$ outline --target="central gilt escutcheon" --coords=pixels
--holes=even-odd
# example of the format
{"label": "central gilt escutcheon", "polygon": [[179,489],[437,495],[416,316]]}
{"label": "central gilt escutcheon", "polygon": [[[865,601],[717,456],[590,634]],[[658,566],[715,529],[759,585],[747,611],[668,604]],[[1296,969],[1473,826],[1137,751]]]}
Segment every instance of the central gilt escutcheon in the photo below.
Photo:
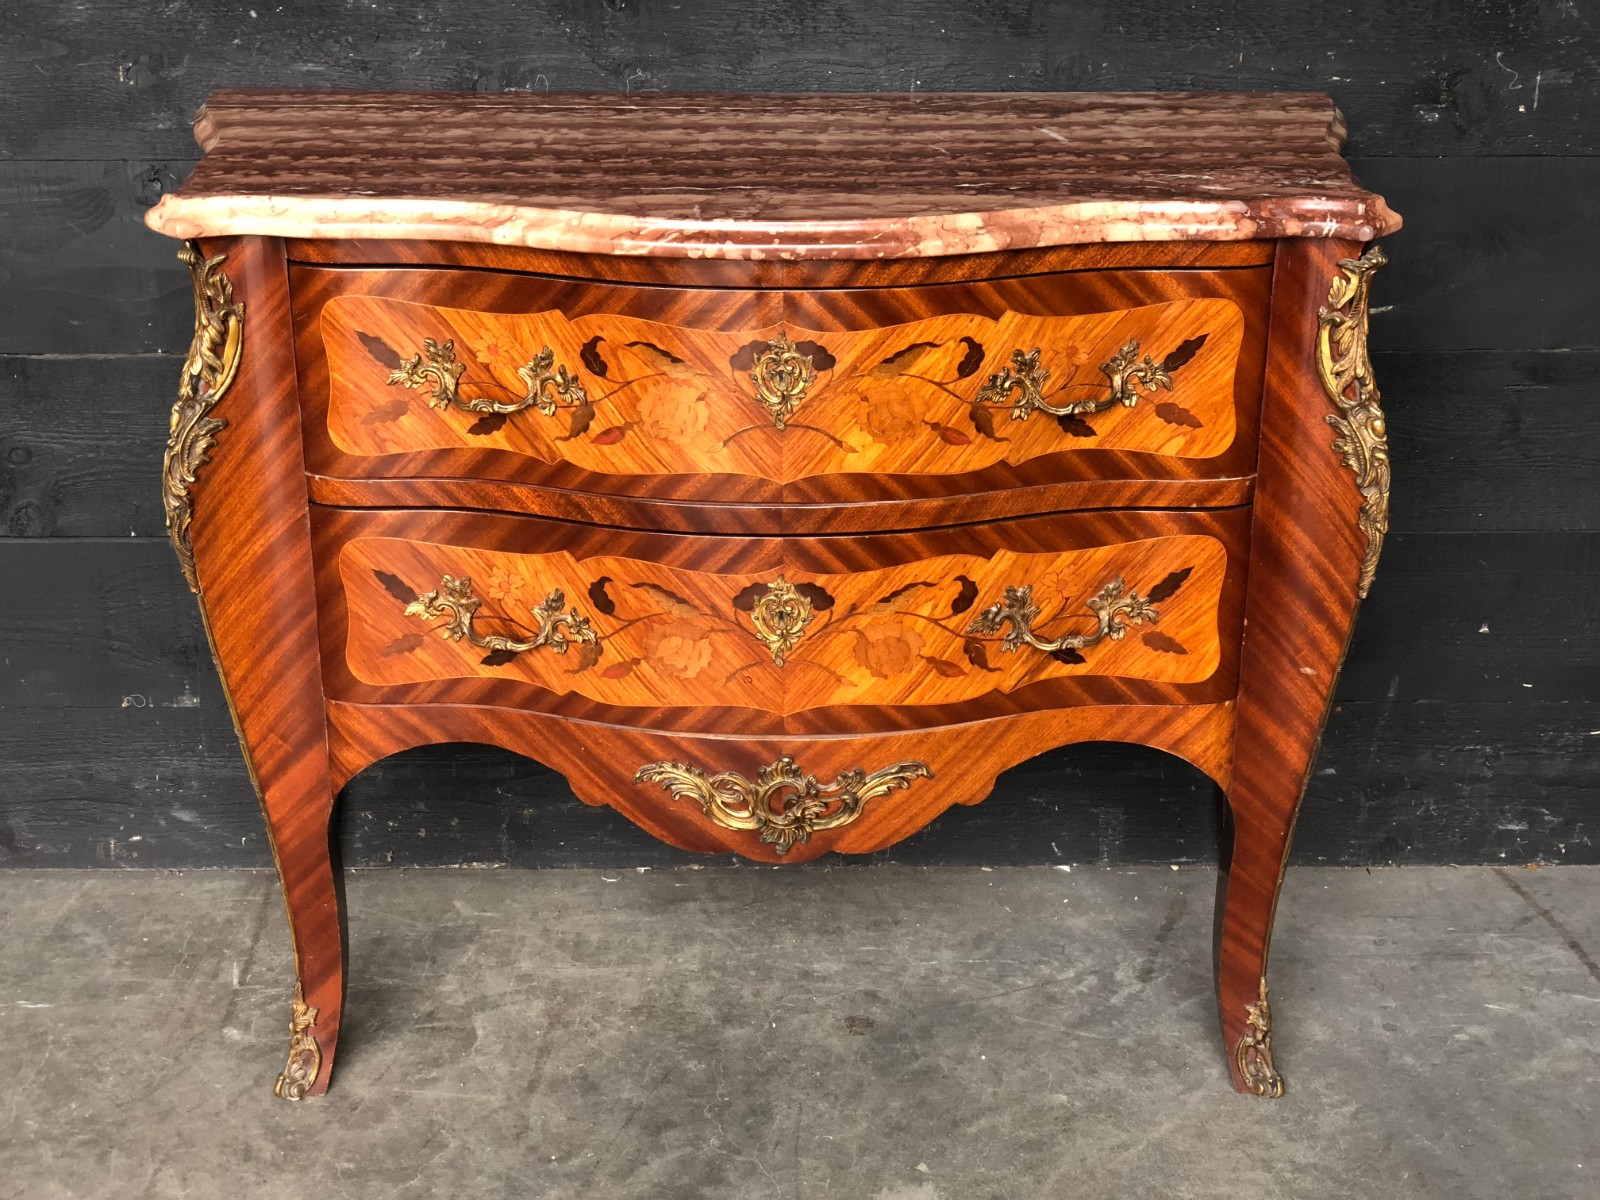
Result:
{"label": "central gilt escutcheon", "polygon": [[815,615],[811,601],[780,575],[755,602],[750,616],[758,635],[771,653],[776,664],[782,667],[788,653],[800,640]]}
{"label": "central gilt escutcheon", "polygon": [[757,398],[771,415],[776,429],[783,430],[789,417],[797,410],[811,384],[817,379],[812,356],[803,354],[785,334],[780,332],[768,345],[768,349],[755,360],[749,376],[757,391]]}

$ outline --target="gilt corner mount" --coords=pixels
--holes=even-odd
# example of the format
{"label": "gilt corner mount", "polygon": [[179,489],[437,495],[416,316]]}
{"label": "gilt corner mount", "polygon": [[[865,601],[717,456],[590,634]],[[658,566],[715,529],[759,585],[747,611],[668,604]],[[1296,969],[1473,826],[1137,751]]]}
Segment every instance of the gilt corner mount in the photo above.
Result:
{"label": "gilt corner mount", "polygon": [[163,499],[168,533],[187,583],[196,595],[200,591],[191,537],[192,488],[227,422],[209,414],[230,388],[239,368],[243,345],[243,303],[234,299],[232,283],[221,267],[227,255],[205,258],[196,242],[189,241],[179,250],[178,257],[190,271],[196,324],[180,378],[179,396],[171,412],[163,472]]}
{"label": "gilt corner mount", "polygon": [[274,1083],[274,1094],[281,1099],[296,1101],[304,1098],[321,1073],[323,1055],[314,1031],[319,1015],[319,1010],[305,1002],[302,985],[296,983],[290,1027],[290,1044],[286,1065]]}
{"label": "gilt corner mount", "polygon": [[1285,1092],[1285,1082],[1274,1064],[1272,1044],[1272,1019],[1266,978],[1262,977],[1260,984],[1259,997],[1247,1005],[1245,1031],[1235,1050],[1236,1064],[1250,1094],[1272,1099],[1281,1098]]}
{"label": "gilt corner mount", "polygon": [[1367,598],[1388,528],[1390,472],[1386,422],[1368,351],[1369,296],[1373,274],[1388,262],[1380,247],[1373,245],[1360,258],[1340,260],[1326,306],[1318,310],[1317,367],[1323,390],[1338,410],[1325,418],[1339,435],[1331,445],[1352,472],[1362,500],[1358,524],[1367,541],[1356,586],[1359,598]]}

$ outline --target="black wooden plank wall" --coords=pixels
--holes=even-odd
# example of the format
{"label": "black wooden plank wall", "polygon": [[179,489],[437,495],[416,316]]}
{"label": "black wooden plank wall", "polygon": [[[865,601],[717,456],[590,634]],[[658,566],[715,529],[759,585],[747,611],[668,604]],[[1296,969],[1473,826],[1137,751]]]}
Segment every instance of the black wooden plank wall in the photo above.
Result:
{"label": "black wooden plank wall", "polygon": [[[1365,609],[1299,830],[1298,858],[1342,863],[1600,861],[1600,605],[1600,406],[1600,34],[1591,6],[1560,0],[1455,3],[1094,0],[1086,3],[820,0],[814,4],[641,0],[370,4],[83,3],[21,0],[5,6],[6,52],[0,56],[0,775],[0,862],[27,865],[257,866],[269,862],[257,814],[191,604],[162,536],[157,469],[191,306],[172,243],[144,231],[139,217],[194,161],[188,117],[215,85],[480,89],[713,90],[1327,89],[1348,114],[1355,169],[1407,218],[1378,284],[1377,363],[1391,415],[1396,490],[1391,537],[1374,596]],[[648,865],[682,860],[606,810],[588,811],[545,769],[484,748],[438,748],[390,760],[352,784],[341,811],[348,862]],[[1188,861],[1214,856],[1214,790],[1188,767],[1143,749],[1083,747],[1050,754],[1007,775],[987,805],[952,813],[891,856],[914,862]]]}

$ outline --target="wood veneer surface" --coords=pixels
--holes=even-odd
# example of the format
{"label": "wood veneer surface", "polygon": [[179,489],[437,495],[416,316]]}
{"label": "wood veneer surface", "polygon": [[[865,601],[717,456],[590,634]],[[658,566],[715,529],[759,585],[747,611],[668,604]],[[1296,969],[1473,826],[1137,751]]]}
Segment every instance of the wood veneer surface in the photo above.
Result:
{"label": "wood veneer surface", "polygon": [[[312,512],[324,670],[330,695],[368,704],[442,703],[531,708],[596,723],[736,736],[787,733],[811,735],[947,725],[1072,705],[1196,705],[1232,700],[1236,684],[1250,510],[1064,514],[916,532],[857,537],[680,536],[469,512],[351,511],[316,507]],[[526,636],[529,606],[558,588],[600,636],[590,653],[541,651],[485,662],[482,649],[437,637],[440,626],[405,615],[406,602],[440,585],[444,574],[472,577],[484,632]],[[1157,591],[1159,620],[1083,651],[1082,662],[1064,662],[1029,646],[1007,653],[997,638],[968,636],[970,621],[1012,586],[1032,586],[1043,637],[1090,630],[1086,600],[1118,576],[1142,596]],[[820,590],[815,620],[779,668],[758,640],[736,594],[777,578]]]}
{"label": "wood veneer surface", "polygon": [[[1254,467],[1270,270],[1254,268],[1066,272],[904,287],[774,290],[616,285],[499,271],[296,268],[291,269],[309,470],[333,483],[318,498],[335,504],[440,504],[437,484],[458,481],[446,503],[648,527],[760,532],[810,527],[821,532],[930,525],[1030,511],[1120,505],[1205,506],[1243,502]],[[582,383],[590,403],[545,414],[533,409],[487,420],[386,381],[424,337],[449,342],[460,367],[462,396],[516,397],[519,365],[544,346]],[[1173,367],[1165,388],[1135,388],[1135,403],[1067,421],[1042,412],[1016,421],[1002,404],[971,403],[1016,351],[1040,350],[1051,404],[1107,395],[1106,360],[1126,343]],[[781,330],[798,339],[823,369],[783,431],[756,402],[744,354]],[[607,509],[605,518],[566,504],[563,497],[586,496]],[[845,510],[875,501],[889,502],[860,515]]]}

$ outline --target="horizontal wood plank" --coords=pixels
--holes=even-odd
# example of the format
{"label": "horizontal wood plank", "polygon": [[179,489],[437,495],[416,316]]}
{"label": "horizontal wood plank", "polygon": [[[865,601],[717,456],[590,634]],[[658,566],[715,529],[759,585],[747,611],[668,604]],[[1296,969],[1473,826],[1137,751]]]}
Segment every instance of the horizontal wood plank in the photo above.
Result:
{"label": "horizontal wood plank", "polygon": [[[1374,364],[1391,418],[1390,438],[1396,483],[1391,520],[1395,532],[1600,530],[1600,488],[1576,484],[1600,474],[1600,408],[1593,401],[1594,380],[1600,377],[1600,352],[1378,353]],[[11,538],[159,536],[164,534],[158,475],[179,363],[177,356],[0,356],[0,533]]]}
{"label": "horizontal wood plank", "polygon": [[827,1],[795,7],[712,0],[686,8],[650,3],[493,2],[470,6],[424,3],[399,20],[378,20],[363,6],[257,6],[256,10],[192,2],[163,5],[63,5],[47,0],[22,0],[7,11],[12,37],[0,66],[0,123],[12,157],[184,156],[190,152],[189,118],[208,92],[220,86],[619,91],[1273,90],[1295,88],[1330,90],[1350,119],[1356,151],[1364,154],[1595,153],[1600,129],[1593,120],[1600,56],[1589,19],[1571,5],[1480,0],[1440,7],[1371,0],[1328,6],[1296,0],[1264,6],[1205,0],[1178,8],[1155,0],[1096,0],[1068,5],[950,0]]}
{"label": "horizontal wood plank", "polygon": [[[1371,598],[1364,606],[1338,692],[1340,702],[1385,701],[1485,702],[1600,701],[1600,608],[1592,599],[1600,582],[1600,532],[1391,534]],[[194,607],[167,544],[158,539],[0,539],[0,577],[28,580],[28,587],[0,590],[0,709],[77,710],[147,704],[154,707],[213,705],[221,701]]]}
{"label": "horizontal wood plank", "polygon": [[[1600,703],[1340,704],[1330,720],[1299,823],[1294,861],[1354,865],[1405,863],[1600,862],[1591,810],[1600,775],[1593,749]],[[0,866],[265,867],[272,865],[259,814],[224,708],[84,710],[67,720],[50,710],[12,710],[0,727],[6,789],[0,808]],[[655,840],[609,808],[589,808],[575,799],[559,774],[505,751],[448,745],[409,752],[373,766],[346,789],[337,817],[347,866],[449,865],[628,868],[733,862],[685,854]],[[1150,749],[1086,744],[1046,753],[1002,775],[993,796],[976,807],[951,809],[926,829],[881,854],[851,859],[829,856],[808,869],[883,862],[946,866],[1216,861],[1216,790],[1196,769]]]}
{"label": "horizontal wood plank", "polygon": [[1600,347],[1600,274],[1591,265],[1600,260],[1600,157],[1474,159],[1369,158],[1352,162],[1357,178],[1383,193],[1406,218],[1406,227],[1383,240],[1390,263],[1375,279],[1373,301],[1372,337],[1375,350],[1575,349]]}
{"label": "horizontal wood plank", "polygon": [[[1385,242],[1391,263],[1377,278],[1373,303],[1390,310],[1374,316],[1372,336],[1375,350],[1600,349],[1600,276],[1586,265],[1600,257],[1600,158],[1354,159],[1356,176],[1384,194],[1408,223]],[[193,324],[187,274],[176,260],[173,243],[142,228],[143,213],[193,165],[186,160],[102,163],[0,161],[0,266],[9,282],[0,299],[0,354],[185,352]]]}
{"label": "horizontal wood plank", "polygon": [[1524,533],[1390,534],[1370,598],[1363,605],[1337,693],[1338,700],[1475,701],[1600,700],[1600,607],[1592,598],[1600,579],[1600,535],[1589,533]]}
{"label": "horizontal wood plank", "polygon": [[1378,353],[1373,362],[1387,412],[1393,474],[1391,528],[1399,533],[1438,531],[1600,530],[1600,405],[1595,402],[1600,352],[1493,352],[1465,353]]}
{"label": "horizontal wood plank", "polygon": [[135,537],[165,536],[159,474],[182,358],[173,354],[136,355],[0,356],[0,535],[16,538]]}
{"label": "horizontal wood plank", "polygon": [[0,275],[8,285],[0,291],[0,353],[121,353],[163,350],[183,353],[193,330],[193,306],[187,274],[176,260],[176,245],[143,229],[143,213],[187,171],[188,163],[166,164],[142,161],[78,162],[32,162],[0,161]]}

